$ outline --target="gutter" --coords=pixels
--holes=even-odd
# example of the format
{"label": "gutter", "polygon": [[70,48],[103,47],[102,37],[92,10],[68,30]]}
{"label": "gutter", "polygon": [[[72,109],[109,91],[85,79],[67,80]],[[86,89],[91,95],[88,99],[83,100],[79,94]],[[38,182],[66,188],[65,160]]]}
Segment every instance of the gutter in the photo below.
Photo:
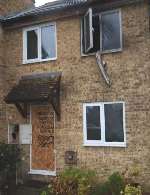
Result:
{"label": "gutter", "polygon": [[[56,10],[54,7],[53,9],[49,7],[42,10],[42,9],[38,11],[38,9],[32,10],[30,10],[21,14],[22,13],[19,13],[13,16],[9,16],[11,17],[9,19],[8,16],[0,18],[1,22],[5,25],[5,24],[7,25],[15,23],[19,21],[25,20],[27,18],[42,16],[55,15],[61,13],[61,15],[57,17],[63,18],[62,17],[62,13],[65,16],[68,11],[68,14],[71,10],[71,16],[81,15],[84,14],[88,7],[92,7],[94,9],[101,11],[108,9],[112,9],[124,6],[140,3],[144,2],[146,0],[116,0],[115,2],[109,3],[98,3],[101,1],[97,0],[89,0],[89,1],[83,4],[76,5],[68,7],[66,6],[62,7],[64,6],[57,7]],[[69,15],[68,16],[69,18]]]}

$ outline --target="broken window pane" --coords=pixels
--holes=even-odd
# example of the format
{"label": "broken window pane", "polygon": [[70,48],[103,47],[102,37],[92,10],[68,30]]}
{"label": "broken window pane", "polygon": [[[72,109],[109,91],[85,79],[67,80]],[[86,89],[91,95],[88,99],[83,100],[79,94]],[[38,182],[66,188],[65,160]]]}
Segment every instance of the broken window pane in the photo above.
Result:
{"label": "broken window pane", "polygon": [[45,59],[52,58],[56,57],[56,46],[55,42],[56,44],[55,31],[55,26],[53,25],[49,26],[42,27],[41,32],[41,39],[42,59]]}
{"label": "broken window pane", "polygon": [[100,117],[100,107],[98,106],[87,106],[86,109],[86,115],[87,131],[87,140],[101,140],[101,132]]}
{"label": "broken window pane", "polygon": [[123,121],[123,104],[121,103],[117,103],[115,104],[106,104],[104,105],[105,115],[105,134],[106,142],[124,142],[124,138]]}
{"label": "broken window pane", "polygon": [[27,34],[27,59],[34,59],[38,58],[38,31],[36,30],[31,30],[33,31],[28,31]]}
{"label": "broken window pane", "polygon": [[120,39],[121,41],[120,32],[120,21],[119,12],[117,11],[115,12],[105,13],[101,15],[102,25],[102,51],[110,50],[119,49],[121,48],[121,44]]}

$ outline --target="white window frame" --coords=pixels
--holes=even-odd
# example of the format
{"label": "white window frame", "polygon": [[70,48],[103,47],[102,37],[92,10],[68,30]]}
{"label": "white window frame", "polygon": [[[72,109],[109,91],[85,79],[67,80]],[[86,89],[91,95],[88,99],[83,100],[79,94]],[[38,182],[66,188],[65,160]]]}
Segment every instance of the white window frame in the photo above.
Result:
{"label": "white window frame", "polygon": [[[120,29],[120,48],[117,49],[107,50],[102,51],[102,25],[100,22],[100,52],[103,54],[118,52],[122,52],[123,50],[123,37],[122,22],[122,15],[121,8],[117,9],[115,9],[107,11],[105,11],[95,14],[92,15],[94,16],[99,15],[100,19],[101,17],[101,15],[105,14],[114,13],[112,12],[117,12],[119,13]],[[95,52],[87,54],[83,52],[83,48],[84,46],[82,41],[83,39],[83,28],[82,19],[81,22],[81,44],[80,42],[81,48],[81,55],[82,57],[87,56],[94,55],[97,53]],[[93,45],[94,47],[94,42]]]}
{"label": "white window frame", "polygon": [[[92,25],[93,27],[92,18],[92,10],[90,7],[84,17],[84,35],[85,49],[86,53],[87,52],[91,49],[93,48],[93,29]],[[89,29],[90,38],[89,43],[90,43],[88,48],[86,44],[87,43],[86,30],[87,32],[86,25],[86,17],[89,16],[88,18],[89,20],[89,27],[88,31]]]}
{"label": "white window frame", "polygon": [[[99,146],[120,147],[126,147],[126,136],[125,119],[125,102],[97,102],[95,103],[87,103],[83,104],[83,145],[86,146]],[[105,122],[104,105],[107,104],[118,104],[116,103],[121,103],[123,106],[123,126],[124,138],[124,142],[106,142],[105,139]],[[87,140],[87,131],[86,114],[86,107],[90,107],[88,106],[99,106],[100,108],[100,115],[101,131],[101,140]]]}
{"label": "white window frame", "polygon": [[[53,23],[49,23],[36,26],[25,28],[23,30],[23,64],[34,63],[38,62],[42,62],[56,60],[57,58],[57,33],[56,22],[51,22]],[[43,27],[47,27],[49,26],[54,26],[55,28],[55,40],[56,56],[52,58],[50,58],[42,59],[41,42],[41,30]],[[38,44],[37,42],[38,50],[38,58],[32,59],[27,59],[27,32],[31,31],[33,30],[37,30],[38,34],[37,36],[38,38]]]}

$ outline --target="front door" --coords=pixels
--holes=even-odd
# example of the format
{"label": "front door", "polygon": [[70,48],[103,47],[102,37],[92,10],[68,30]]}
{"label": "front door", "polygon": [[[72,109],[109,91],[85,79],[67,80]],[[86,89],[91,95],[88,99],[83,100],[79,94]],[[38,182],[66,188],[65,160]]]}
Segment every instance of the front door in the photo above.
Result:
{"label": "front door", "polygon": [[44,106],[33,106],[31,107],[32,113],[32,137],[31,156],[31,171],[32,171],[38,174],[45,174],[49,175],[51,173],[55,172],[55,162],[54,143],[54,111],[52,107],[43,105]]}

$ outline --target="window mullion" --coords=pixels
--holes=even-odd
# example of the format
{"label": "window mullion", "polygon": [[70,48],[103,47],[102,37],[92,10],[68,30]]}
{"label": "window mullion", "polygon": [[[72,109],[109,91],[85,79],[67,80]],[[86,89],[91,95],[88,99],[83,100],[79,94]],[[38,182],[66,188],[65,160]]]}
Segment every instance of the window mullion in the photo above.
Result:
{"label": "window mullion", "polygon": [[24,41],[23,46],[23,62],[26,62],[27,60],[27,31],[24,31],[23,34],[23,43]]}
{"label": "window mullion", "polygon": [[105,142],[105,117],[104,108],[104,104],[101,104],[100,108],[101,114],[100,113],[101,117],[100,119],[101,121],[101,130],[102,140],[100,141]]}
{"label": "window mullion", "polygon": [[38,30],[38,59],[41,60],[42,58],[42,54],[41,41],[41,27],[39,27]]}

